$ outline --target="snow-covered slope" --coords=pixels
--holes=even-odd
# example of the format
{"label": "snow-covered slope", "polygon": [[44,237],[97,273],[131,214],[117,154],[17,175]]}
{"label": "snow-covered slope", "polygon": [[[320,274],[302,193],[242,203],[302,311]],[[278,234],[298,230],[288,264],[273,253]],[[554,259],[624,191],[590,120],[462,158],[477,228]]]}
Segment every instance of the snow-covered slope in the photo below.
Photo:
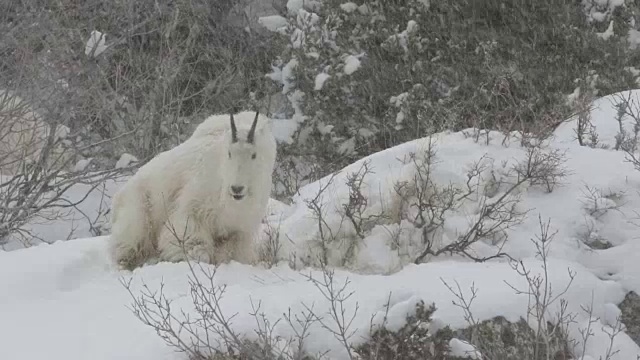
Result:
{"label": "snow-covered slope", "polygon": [[[165,294],[175,301],[173,309],[192,309],[186,264],[159,263],[128,272],[116,270],[105,255],[107,236],[62,242],[9,252],[0,253],[0,359],[187,359],[166,346],[153,330],[140,323],[127,308],[132,299],[119,280],[131,278],[134,292],[142,290],[142,281],[155,290],[163,281]],[[570,280],[568,269],[577,274],[564,297],[577,320],[570,327],[570,335],[579,340],[579,331],[588,325],[588,316],[580,306],[593,306],[593,316],[599,317],[584,353],[596,359],[605,354],[618,305],[628,291],[640,292],[640,228],[633,222],[640,207],[640,172],[627,162],[622,151],[578,146],[573,130],[577,124],[575,119],[562,124],[544,148],[566,152],[568,176],[551,192],[525,184],[519,191],[520,201],[516,208],[529,211],[525,220],[506,231],[506,240],[480,241],[471,248],[477,256],[493,254],[498,248],[523,262],[534,272],[541,271],[541,261],[535,258],[535,247],[531,240],[539,231],[539,218],[551,220],[551,230],[557,232],[550,246],[549,279],[556,294]],[[466,326],[462,310],[451,303],[455,298],[442,281],[452,284],[456,281],[468,297],[472,283],[479,290],[471,308],[478,321],[502,315],[513,321],[526,315],[528,296],[516,294],[511,286],[525,290],[528,283],[503,260],[476,263],[453,256],[435,258],[422,265],[411,264],[422,243],[408,224],[387,223],[368,230],[349,261],[335,273],[337,284],[348,278],[354,295],[346,303],[348,314],[359,304],[353,327],[358,330],[352,340],[355,344],[366,340],[372,313],[379,322],[391,292],[390,326],[398,328],[419,299],[436,305],[435,319],[457,328]],[[270,269],[233,263],[220,266],[214,281],[228,286],[221,304],[227,314],[238,313],[232,324],[237,331],[254,337],[255,319],[250,316],[252,302],[262,301],[261,310],[273,321],[289,310],[296,314],[312,303],[317,313],[325,313],[330,306],[305,275],[320,278],[323,274],[302,264],[318,255],[318,224],[308,204],[328,182],[329,177],[303,188],[291,207],[274,201],[265,226],[279,227],[282,248],[278,255],[282,262]],[[337,210],[350,196],[345,182],[349,173],[357,172],[366,160],[372,173],[365,177],[363,190],[371,213],[386,211],[394,201],[393,183],[413,178],[415,165],[398,161],[429,146],[427,139],[421,139],[375,154],[352,165],[336,176],[317,202],[322,205],[327,228],[340,238],[353,236],[353,228],[345,224]],[[496,178],[510,179],[499,171],[525,158],[526,152],[515,138],[502,145],[502,134],[491,133],[488,145],[460,132],[434,135],[437,162],[433,167],[433,181],[440,186],[464,184],[470,164],[484,158],[485,170],[493,167]],[[489,201],[503,190],[499,189],[491,196],[484,193],[447,213],[444,229],[437,234],[438,246],[444,246],[466,232],[483,199]],[[616,110],[609,97],[596,102],[592,122],[602,144],[614,144],[619,124],[615,119]],[[305,346],[310,354],[330,350],[329,359],[345,359],[344,349],[332,335],[315,323]],[[613,359],[635,359],[640,349],[624,332],[615,338]],[[329,263],[336,266],[346,254],[341,241],[331,245]],[[283,321],[276,326],[277,335],[292,337],[292,331]],[[597,240],[611,247],[599,250],[584,243]],[[482,172],[481,187],[489,183],[491,171]],[[561,303],[555,302],[547,315],[553,317]],[[640,92],[632,92],[636,100]]]}
{"label": "snow-covered slope", "polygon": [[[0,254],[0,316],[0,359],[50,359],[54,360],[97,359],[181,359],[157,337],[154,331],[138,322],[127,307],[132,300],[120,282],[120,277],[133,279],[133,292],[142,290],[142,280],[152,289],[158,289],[161,281],[165,283],[165,291],[174,302],[173,309],[192,309],[187,280],[188,267],[184,264],[159,264],[138,269],[131,274],[114,271],[105,256],[105,237],[64,242]],[[435,302],[438,309],[433,317],[455,327],[465,327],[462,311],[451,303],[454,297],[446,288],[441,279],[453,285],[456,280],[468,297],[472,283],[479,291],[472,308],[477,319],[486,319],[502,314],[512,321],[526,313],[528,297],[516,294],[503,280],[518,288],[526,289],[526,282],[504,263],[481,264],[447,261],[420,265],[411,265],[392,275],[358,275],[338,270],[335,281],[340,285],[347,277],[352,281],[349,289],[356,293],[346,302],[348,315],[358,302],[359,308],[353,327],[359,329],[353,339],[358,344],[367,334],[371,314],[384,313],[384,306],[391,292],[390,326],[399,326],[418,300],[423,299],[426,303]],[[220,267],[216,276],[217,284],[228,284],[222,306],[229,315],[239,313],[233,322],[234,328],[251,336],[256,321],[248,314],[252,311],[250,301],[262,301],[262,309],[273,322],[290,308],[293,313],[301,313],[304,304],[311,306],[321,315],[328,311],[328,303],[305,277],[309,271],[300,273],[282,265],[269,270],[233,263]],[[579,265],[555,259],[550,266],[554,288],[562,288],[568,280],[567,268],[577,271],[576,279],[565,297],[570,301],[570,310],[582,314],[579,304],[594,297],[594,315],[604,317],[609,307],[621,301],[624,295],[622,287],[614,282],[601,280]],[[344,355],[340,345],[328,332],[318,326],[313,328],[307,343],[307,351],[314,353],[333,348],[330,358],[342,359]],[[618,359],[632,359],[640,350],[625,334],[616,339],[621,351]],[[277,335],[292,336],[291,330],[283,323],[277,327]],[[598,354],[608,343],[593,341],[591,353]],[[597,325],[594,330],[597,336],[607,337]],[[526,263],[538,271],[535,261],[531,260]],[[311,271],[313,278],[321,278],[319,271]],[[586,326],[581,315],[579,325]]]}

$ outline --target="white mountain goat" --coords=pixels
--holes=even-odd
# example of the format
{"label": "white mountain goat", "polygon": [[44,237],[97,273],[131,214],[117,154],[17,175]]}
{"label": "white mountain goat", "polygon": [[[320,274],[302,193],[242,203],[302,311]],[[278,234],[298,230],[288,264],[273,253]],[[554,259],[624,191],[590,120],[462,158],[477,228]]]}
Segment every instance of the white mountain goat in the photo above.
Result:
{"label": "white mountain goat", "polygon": [[253,239],[259,228],[269,200],[276,155],[276,144],[268,119],[256,113],[242,112],[235,115],[213,115],[198,126],[191,138],[178,146],[157,156],[139,169],[114,197],[112,205],[112,218],[111,251],[114,258],[120,265],[130,269],[141,265],[151,258],[175,262],[190,259],[218,263],[233,260],[249,264],[257,260]]}

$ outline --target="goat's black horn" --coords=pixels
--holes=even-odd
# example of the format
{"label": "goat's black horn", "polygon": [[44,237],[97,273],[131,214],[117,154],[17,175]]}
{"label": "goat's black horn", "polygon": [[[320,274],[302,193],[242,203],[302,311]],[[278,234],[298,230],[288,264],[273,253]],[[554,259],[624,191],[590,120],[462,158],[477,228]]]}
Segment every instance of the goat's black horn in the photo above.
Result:
{"label": "goat's black horn", "polygon": [[230,114],[230,121],[232,136],[232,142],[234,142],[234,143],[238,141],[237,136],[237,129],[234,120],[233,114]]}
{"label": "goat's black horn", "polygon": [[255,138],[255,131],[257,123],[258,117],[259,117],[259,113],[260,112],[256,111],[256,115],[253,122],[249,132],[248,135],[247,140],[249,143],[253,143]]}

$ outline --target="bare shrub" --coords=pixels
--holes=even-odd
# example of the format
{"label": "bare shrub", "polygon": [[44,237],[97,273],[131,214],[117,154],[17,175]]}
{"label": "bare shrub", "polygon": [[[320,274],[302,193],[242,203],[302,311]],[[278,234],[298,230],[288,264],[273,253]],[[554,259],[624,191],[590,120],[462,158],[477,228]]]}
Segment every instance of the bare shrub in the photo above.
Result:
{"label": "bare shrub", "polygon": [[[615,105],[617,109],[616,120],[619,124],[618,133],[616,136],[615,150],[625,151],[626,156],[626,161],[630,162],[636,169],[640,170],[640,158],[638,153],[640,142],[640,103],[633,97],[633,93],[629,92],[626,97],[620,94],[615,96]],[[625,120],[630,121],[631,129],[625,124]]]}
{"label": "bare shrub", "polygon": [[275,327],[281,319],[272,322],[260,310],[261,304],[252,302],[252,311],[250,315],[257,321],[255,331],[257,339],[253,340],[233,329],[233,319],[237,314],[227,315],[221,305],[221,301],[226,291],[226,285],[216,285],[214,280],[218,266],[208,267],[187,261],[189,268],[188,276],[191,299],[194,306],[194,314],[188,314],[182,309],[174,309],[172,302],[164,293],[164,284],[160,284],[160,288],[154,291],[144,283],[140,293],[136,295],[131,285],[132,281],[121,280],[122,285],[126,288],[133,300],[131,311],[144,324],[154,329],[158,335],[170,346],[196,360],[231,359],[262,359],[266,360],[279,359],[296,360],[311,359],[303,350],[303,341],[308,335],[309,327],[315,320],[310,314],[304,312],[300,315],[284,314],[286,321],[296,334],[294,339],[282,339],[274,334]]}
{"label": "bare shrub", "polygon": [[[316,259],[307,259],[307,261],[317,260],[320,265],[338,265],[343,266],[352,261],[361,242],[375,225],[387,222],[389,218],[384,209],[373,209],[370,205],[365,189],[368,187],[366,179],[374,173],[369,160],[365,160],[356,171],[347,174],[345,182],[349,192],[347,200],[334,208],[327,208],[324,195],[333,196],[326,191],[334,186],[335,180],[338,173],[333,173],[319,189],[314,197],[306,200],[307,207],[311,210],[317,222],[318,234],[315,242],[319,251]],[[338,219],[327,220],[328,212],[333,212],[338,215]],[[337,256],[338,263],[334,264],[333,256]]]}
{"label": "bare shrub", "polygon": [[[615,319],[614,323],[601,326],[602,331],[606,334],[609,340],[604,357],[600,356],[600,360],[611,360],[620,350],[614,350],[614,343],[617,336],[625,330],[625,326],[622,322],[622,314],[618,314]],[[579,331],[581,338],[581,344],[578,348],[582,354],[585,354],[590,339],[594,336],[593,329],[597,324],[601,322],[601,319],[595,316],[593,312],[593,295],[592,293],[591,302],[589,305],[582,305],[581,308],[584,314],[588,316],[588,320],[586,328],[580,328]],[[573,343],[575,344],[577,339],[573,339]]]}
{"label": "bare shrub", "polygon": [[583,192],[583,199],[582,201],[583,207],[589,215],[593,217],[597,220],[606,214],[611,211],[618,211],[622,205],[618,203],[624,195],[624,193],[614,193],[616,192],[604,193],[599,189],[585,185]]}
{"label": "bare shrub", "polygon": [[[364,161],[357,170],[346,176],[345,183],[349,191],[348,199],[336,209],[328,208],[327,196],[333,196],[328,189],[334,189],[337,173],[332,174],[324,180],[314,197],[305,200],[317,223],[316,255],[320,264],[346,265],[352,260],[359,246],[375,226],[407,221],[421,233],[420,251],[410,255],[415,263],[422,263],[427,257],[445,254],[458,254],[477,261],[483,261],[507,255],[501,251],[502,244],[494,255],[478,256],[470,249],[477,241],[490,241],[493,245],[505,243],[507,230],[523,222],[529,211],[519,208],[521,192],[526,187],[540,188],[546,192],[552,192],[569,172],[564,166],[565,154],[559,150],[546,150],[538,146],[526,147],[524,158],[503,169],[494,169],[493,160],[487,154],[468,166],[464,184],[437,184],[434,178],[433,171],[436,161],[436,150],[430,139],[426,147],[418,154],[412,153],[402,161],[413,168],[413,175],[408,179],[398,181],[394,186],[394,194],[389,205],[381,203],[381,209],[374,208],[369,204],[366,177],[373,172],[369,161]],[[440,237],[447,217],[469,202],[478,202],[476,213],[470,216],[469,226],[451,243],[441,244]],[[392,243],[401,235],[397,233],[390,233]],[[495,178],[496,170],[501,172],[501,179]],[[303,259],[307,265],[316,259]],[[397,247],[404,246],[397,242]]]}
{"label": "bare shrub", "polygon": [[267,237],[267,241],[263,243],[260,247],[258,252],[259,260],[266,263],[268,266],[272,266],[276,265],[279,261],[279,257],[280,251],[282,247],[281,240],[281,236],[279,224],[275,226],[268,222],[265,232]]}
{"label": "bare shrub", "polygon": [[356,359],[350,341],[357,329],[353,328],[352,324],[357,314],[359,307],[357,301],[353,311],[348,312],[347,302],[355,292],[347,290],[350,283],[349,279],[346,279],[343,284],[337,284],[334,276],[336,272],[323,266],[322,271],[322,279],[316,279],[310,274],[306,277],[329,303],[330,307],[326,314],[330,318],[325,321],[324,314],[320,316],[307,307],[307,310],[314,316],[316,321],[335,338],[339,341],[347,352],[350,359]]}
{"label": "bare shrub", "polygon": [[595,127],[591,121],[591,115],[593,108],[592,102],[593,98],[592,94],[588,93],[581,94],[574,102],[573,105],[577,114],[578,121],[577,122],[577,127],[575,130],[577,142],[582,146],[588,146],[595,149],[599,144],[598,134]]}
{"label": "bare shrub", "polygon": [[[415,166],[415,174],[412,180],[399,183],[395,186],[402,217],[407,219],[422,232],[423,250],[415,258],[415,263],[420,263],[428,256],[437,256],[441,254],[460,254],[477,261],[483,261],[507,255],[499,250],[495,255],[486,257],[476,257],[470,250],[471,245],[481,240],[499,239],[504,237],[507,230],[521,223],[525,218],[527,210],[518,210],[520,188],[526,184],[530,186],[540,186],[550,193],[568,172],[563,166],[564,154],[557,150],[546,151],[538,147],[527,147],[525,159],[516,163],[506,171],[505,177],[514,181],[504,180],[500,182],[494,179],[493,185],[480,190],[480,176],[491,169],[487,162],[489,158],[484,156],[469,167],[466,184],[459,188],[451,184],[443,187],[435,183],[432,178],[435,152],[430,142],[428,148],[419,156],[412,155],[410,160]],[[471,220],[469,228],[452,243],[442,245],[437,242],[437,233],[444,224],[447,213],[455,210],[473,196],[479,203],[479,210]],[[407,218],[407,213],[413,215]]]}
{"label": "bare shrub", "polygon": [[[633,98],[633,92],[628,92],[626,96],[617,93],[614,97],[615,106],[617,109],[616,117],[615,119],[618,124],[618,133],[615,138],[614,150],[620,150],[625,152],[633,158],[634,154],[637,152],[639,144],[640,126],[640,105],[637,99]],[[625,120],[629,120],[633,128],[629,129],[625,126]]]}
{"label": "bare shrub", "polygon": [[[535,322],[535,330],[537,342],[532,354],[534,359],[548,357],[547,353],[560,351],[567,352],[566,345],[568,340],[567,327],[575,318],[575,314],[567,314],[567,302],[563,298],[573,283],[576,273],[568,269],[569,280],[566,286],[555,292],[549,280],[549,271],[548,267],[549,251],[555,232],[551,232],[550,221],[544,222],[539,215],[539,228],[540,232],[532,241],[536,247],[536,253],[542,263],[542,273],[533,275],[523,261],[511,261],[512,268],[520,275],[527,280],[528,289],[520,289],[508,284],[518,294],[526,295],[530,299],[527,314],[527,322]],[[550,310],[559,302],[559,311],[552,315]],[[551,315],[555,317],[555,321],[550,320]],[[559,344],[557,343],[558,339],[564,340]]]}
{"label": "bare shrub", "polygon": [[[550,231],[550,222],[544,222],[539,216],[540,234],[531,240],[536,246],[538,256],[542,263],[542,274],[535,274],[521,261],[511,259],[510,263],[513,269],[526,280],[528,285],[526,289],[520,289],[507,283],[518,295],[524,295],[529,297],[527,315],[519,323],[512,325],[502,319],[497,319],[480,322],[474,316],[471,310],[471,306],[479,290],[472,285],[470,297],[464,294],[458,283],[456,288],[443,281],[449,290],[456,298],[454,304],[463,310],[464,317],[469,326],[464,332],[471,343],[476,346],[485,358],[492,359],[524,359],[541,360],[550,358],[569,360],[572,356],[569,349],[568,325],[574,321],[575,315],[567,313],[567,303],[563,296],[567,293],[576,274],[569,269],[569,281],[565,287],[554,293],[549,279],[548,264],[548,253],[550,244],[555,234]],[[552,308],[558,303],[559,312],[551,314]],[[495,339],[502,333],[502,344]],[[506,330],[512,334],[508,338],[504,336]],[[555,315],[555,320],[551,320],[551,315]],[[530,327],[533,322],[536,326]],[[506,339],[513,337],[510,341]]]}
{"label": "bare shrub", "polygon": [[[67,128],[55,122],[49,123],[44,121],[29,105],[16,95],[4,90],[0,98],[0,185],[0,246],[11,239],[17,239],[25,246],[32,245],[34,236],[25,226],[32,223],[69,220],[73,212],[82,214],[89,225],[91,231],[96,234],[100,231],[97,226],[99,216],[104,210],[102,206],[98,209],[98,218],[91,219],[77,207],[93,192],[104,186],[106,181],[122,175],[128,168],[93,171],[89,168],[74,167],[76,156],[85,148],[66,138],[73,138],[74,133],[69,133]],[[69,191],[85,187],[79,199],[70,201]],[[98,145],[90,143],[89,147]]]}

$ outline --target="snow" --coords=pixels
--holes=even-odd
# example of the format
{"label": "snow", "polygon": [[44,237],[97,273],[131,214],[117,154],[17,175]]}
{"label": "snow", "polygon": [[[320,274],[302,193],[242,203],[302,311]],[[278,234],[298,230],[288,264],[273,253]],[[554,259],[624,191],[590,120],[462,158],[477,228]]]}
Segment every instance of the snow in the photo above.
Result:
{"label": "snow", "polygon": [[277,32],[281,30],[282,28],[286,28],[288,24],[288,20],[286,18],[279,15],[269,15],[271,16],[266,16],[258,18],[258,23],[266,28],[270,31]]}
{"label": "snow", "polygon": [[82,159],[77,162],[74,167],[73,171],[76,172],[81,172],[85,170],[90,164],[92,160],[92,158],[87,158],[89,159]]}
{"label": "snow", "polygon": [[288,0],[286,6],[290,14],[294,15],[298,13],[299,10],[303,9],[304,5],[304,0]]}
{"label": "snow", "polygon": [[344,72],[347,76],[352,74],[360,68],[361,64],[360,60],[359,60],[358,56],[353,55],[349,55],[345,58],[344,63]]}
{"label": "snow", "polygon": [[640,47],[640,31],[633,29],[629,29],[628,32],[628,36],[627,40],[629,43],[630,48],[634,50],[638,48],[639,45]]}
{"label": "snow", "polygon": [[293,86],[293,82],[295,78],[294,73],[295,70],[298,65],[298,59],[293,58],[282,68],[281,75],[281,80],[280,80],[283,85],[282,94],[288,94]]}
{"label": "snow", "polygon": [[[620,125],[626,133],[633,134],[635,123],[634,119],[630,116],[626,115],[622,118],[620,124],[616,119],[616,113],[615,104],[623,101],[629,101],[631,108],[639,109],[640,99],[638,96],[638,91],[625,91],[600,98],[593,102],[593,109],[591,113],[591,122],[598,136],[598,142],[600,146],[605,146],[609,148],[614,148],[616,144],[616,138],[620,132]],[[564,145],[574,144],[576,141],[576,119],[572,119],[561,124],[555,131],[556,138],[555,142]],[[623,157],[621,153],[616,158]],[[585,135],[582,140],[587,140]]]}
{"label": "snow", "polygon": [[607,40],[612,36],[614,35],[614,22],[615,21],[611,20],[607,29],[602,33],[597,33],[596,35],[602,39],[606,41]]}
{"label": "snow", "polygon": [[[132,273],[115,271],[105,255],[106,236],[39,246],[31,249],[0,254],[0,272],[13,275],[0,278],[0,319],[0,337],[4,339],[0,354],[4,358],[37,359],[170,359],[172,351],[157,338],[154,331],[137,322],[127,307],[132,301],[119,281],[131,279],[134,294],[142,289],[142,282],[157,290],[162,281],[175,309],[190,309],[186,264],[163,263],[138,269]],[[370,314],[382,314],[390,291],[392,295],[389,318],[400,323],[419,299],[438,304],[434,318],[457,327],[466,326],[461,311],[451,302],[456,299],[445,287],[440,278],[450,284],[457,280],[465,292],[472,284],[480,290],[472,309],[479,320],[502,314],[513,321],[526,312],[527,296],[518,296],[502,280],[518,287],[525,287],[524,280],[503,263],[481,264],[448,261],[418,265],[411,265],[390,276],[352,274],[338,270],[335,279],[341,284],[348,276],[354,297],[346,303],[347,311],[351,314],[357,301],[359,310],[354,321],[354,343],[361,343],[369,327]],[[215,284],[227,284],[227,289],[221,305],[229,315],[238,313],[233,322],[234,329],[250,335],[254,322],[250,315],[250,299],[262,302],[262,310],[273,320],[290,309],[295,313],[301,312],[303,304],[312,305],[320,315],[328,310],[328,304],[304,275],[310,273],[315,279],[322,275],[314,269],[300,274],[283,264],[269,270],[233,262],[219,267]],[[566,296],[572,303],[570,310],[579,311],[575,306],[594,293],[596,314],[602,313],[604,304],[621,301],[623,293],[617,284],[600,280],[578,265],[556,260],[550,268],[554,286],[561,287],[567,282],[566,267],[573,267],[578,273],[574,285]],[[345,359],[344,354],[335,339],[319,327],[313,327],[305,347],[314,354],[328,347],[334,350],[328,355],[333,359]],[[626,345],[616,359],[632,359],[638,352],[622,333],[619,344]],[[284,325],[276,327],[276,335],[290,336],[292,331]],[[29,346],[35,337],[39,346]],[[596,326],[593,333],[600,334],[600,329]],[[496,301],[504,306],[496,307]]]}
{"label": "snow", "polygon": [[288,0],[286,6],[289,14],[294,16],[299,14],[301,10],[305,10],[305,8],[309,10],[314,11],[321,7],[321,2],[316,0]]}
{"label": "snow", "polygon": [[124,152],[116,163],[115,166],[116,169],[121,169],[127,167],[132,163],[139,161],[135,156]]}
{"label": "snow", "polygon": [[315,84],[314,89],[315,91],[319,91],[322,90],[323,87],[325,82],[330,76],[329,74],[325,73],[321,73],[317,75],[315,79]]}
{"label": "snow", "polygon": [[348,2],[341,4],[340,7],[343,11],[347,13],[351,13],[357,10],[358,10],[358,5],[352,2]]}
{"label": "snow", "polygon": [[459,357],[463,358],[467,358],[477,360],[483,359],[483,358],[479,351],[471,344],[465,341],[456,338],[452,338],[449,343],[450,351],[450,355]]}
{"label": "snow", "polygon": [[[331,307],[305,275],[320,279],[323,272],[309,265],[318,254],[318,223],[307,204],[316,197],[324,212],[324,231],[329,231],[341,240],[328,244],[328,265],[335,269],[335,281],[340,284],[348,279],[351,296],[345,304],[348,315],[359,305],[352,325],[354,346],[367,340],[371,318],[379,326],[387,313],[389,329],[400,329],[419,300],[437,305],[429,331],[448,325],[455,329],[467,326],[463,311],[453,303],[458,299],[447,288],[446,283],[460,289],[468,299],[472,285],[478,293],[470,308],[478,322],[501,315],[511,322],[526,316],[530,299],[513,289],[527,290],[528,282],[501,258],[479,264],[451,255],[440,256],[418,265],[412,263],[421,246],[420,234],[407,221],[378,224],[368,231],[353,251],[352,259],[342,263],[346,251],[343,245],[355,236],[354,228],[345,223],[337,210],[351,197],[345,180],[365,164],[373,171],[363,181],[362,193],[366,196],[370,214],[387,211],[393,203],[395,182],[412,179],[416,172],[412,163],[399,161],[428,147],[433,140],[437,157],[431,175],[437,186],[465,185],[470,164],[481,160],[485,167],[479,185],[490,190],[492,177],[505,181],[514,180],[505,170],[527,155],[515,133],[510,139],[495,131],[483,136],[491,142],[475,141],[471,129],[455,133],[448,132],[406,143],[369,156],[349,166],[332,178],[327,177],[301,188],[290,205],[272,200],[263,228],[277,227],[283,240],[278,264],[270,269],[263,264],[251,266],[233,262],[219,266],[214,283],[228,286],[221,305],[227,315],[237,314],[231,326],[249,338],[255,338],[251,301],[262,301],[261,308],[272,323],[289,310],[295,315],[312,303],[317,314],[324,314]],[[562,299],[567,300],[567,311],[576,317],[569,327],[569,335],[576,340],[577,357],[584,359],[604,357],[610,342],[609,336],[620,312],[618,305],[629,291],[640,292],[640,243],[635,212],[640,206],[640,173],[625,158],[625,153],[614,149],[620,128],[633,132],[634,120],[628,116],[616,121],[616,102],[623,98],[640,101],[640,91],[628,91],[594,101],[591,122],[600,142],[597,146],[580,146],[575,138],[576,117],[561,124],[542,148],[565,152],[567,175],[552,192],[527,183],[518,191],[518,209],[530,210],[526,217],[503,234],[508,240],[492,239],[474,244],[470,251],[478,256],[493,254],[498,247],[523,263],[534,274],[542,274],[542,263],[531,240],[539,231],[538,218],[548,219],[555,236],[551,240],[546,274],[555,294],[572,282]],[[160,263],[139,268],[131,272],[115,269],[106,254],[107,236],[56,242],[8,252],[0,252],[0,273],[12,275],[0,277],[0,358],[41,359],[182,359],[149,328],[139,322],[127,308],[132,300],[119,279],[130,279],[134,293],[140,292],[144,283],[156,290],[163,282],[165,294],[174,301],[171,308],[192,312],[186,263]],[[447,214],[443,228],[433,237],[435,247],[446,245],[468,230],[483,196],[493,199],[505,190],[497,186],[493,194],[477,195]],[[328,331],[315,323],[304,345],[309,354],[327,351],[329,359],[347,359],[345,351]],[[615,338],[613,360],[635,359],[640,349],[624,331]],[[483,358],[471,345],[457,338],[450,341],[452,352],[472,352],[476,358]],[[584,242],[594,236],[612,244],[608,249],[590,249]],[[593,335],[581,354],[580,332],[591,322]],[[275,335],[291,337],[294,331],[282,320],[275,328]],[[280,138],[292,119],[273,119]],[[562,305],[559,301],[552,303],[545,316],[552,321]],[[54,225],[39,230],[64,239]],[[91,198],[86,207],[97,207],[97,198]],[[584,311],[585,306],[592,309],[591,316]],[[388,314],[384,305],[390,301]],[[317,192],[326,187],[320,198]]]}
{"label": "snow", "polygon": [[417,31],[419,27],[418,23],[414,20],[410,20],[407,24],[407,28],[400,33],[395,34],[388,37],[383,46],[400,46],[406,53],[408,50],[409,40],[410,36],[414,35]]}
{"label": "snow", "polygon": [[624,6],[624,0],[582,0],[582,4],[584,9],[584,12],[587,17],[588,21],[604,22],[612,16],[613,12],[617,7]]}
{"label": "snow", "polygon": [[106,34],[101,33],[101,32],[96,30],[92,30],[89,38],[86,44],[85,49],[85,56],[97,57],[105,51],[107,47],[105,44],[106,38]]}

